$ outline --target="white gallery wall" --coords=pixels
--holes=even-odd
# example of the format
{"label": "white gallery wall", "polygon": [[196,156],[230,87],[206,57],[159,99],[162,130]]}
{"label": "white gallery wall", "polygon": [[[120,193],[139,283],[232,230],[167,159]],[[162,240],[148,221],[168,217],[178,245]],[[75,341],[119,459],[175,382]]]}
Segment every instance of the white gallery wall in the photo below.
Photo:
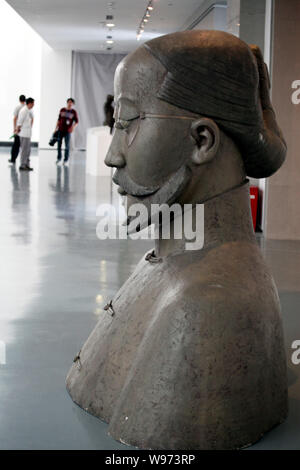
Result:
{"label": "white gallery wall", "polygon": [[0,37],[0,61],[1,65],[0,72],[0,107],[1,111],[0,126],[0,141],[7,142],[13,131],[13,111],[18,103],[18,98],[21,93],[36,99],[35,116],[35,122],[33,132],[33,141],[39,141],[40,103],[41,61],[42,39],[4,0],[0,0],[0,16],[1,20]]}
{"label": "white gallery wall", "polygon": [[48,148],[49,139],[54,129],[59,109],[65,105],[65,101],[71,95],[71,75],[72,51],[54,51],[4,0],[0,0],[0,16],[1,20],[0,37],[0,61],[1,65],[0,72],[0,105],[1,109],[0,126],[0,142],[7,142],[13,132],[13,111],[18,103],[18,98],[21,93],[36,99],[34,111],[35,119],[32,141],[39,142],[41,148]]}
{"label": "white gallery wall", "polygon": [[50,47],[47,43],[43,42],[42,47],[41,74],[41,92],[40,107],[41,111],[40,120],[40,129],[39,144],[40,148],[51,148],[48,144],[50,137],[54,130],[57,121],[59,110],[66,105],[66,101],[71,95],[72,54],[72,51],[55,50]]}

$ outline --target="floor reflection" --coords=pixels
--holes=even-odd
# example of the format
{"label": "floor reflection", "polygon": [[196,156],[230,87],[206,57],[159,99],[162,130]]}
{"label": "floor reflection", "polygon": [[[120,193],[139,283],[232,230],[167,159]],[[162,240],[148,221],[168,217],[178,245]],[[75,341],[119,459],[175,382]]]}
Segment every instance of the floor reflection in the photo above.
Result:
{"label": "floor reflection", "polygon": [[49,186],[54,192],[54,204],[56,208],[57,217],[62,218],[66,220],[74,220],[74,211],[72,210],[71,201],[70,187],[69,176],[69,167],[65,166],[56,166],[56,179],[55,183],[50,182]]}
{"label": "floor reflection", "polygon": [[20,172],[16,170],[15,166],[11,167],[12,196],[12,213],[14,217],[16,227],[18,227],[18,231],[12,233],[12,236],[17,238],[21,243],[30,244],[32,235],[30,197],[31,196],[30,181],[31,176],[29,172]]}

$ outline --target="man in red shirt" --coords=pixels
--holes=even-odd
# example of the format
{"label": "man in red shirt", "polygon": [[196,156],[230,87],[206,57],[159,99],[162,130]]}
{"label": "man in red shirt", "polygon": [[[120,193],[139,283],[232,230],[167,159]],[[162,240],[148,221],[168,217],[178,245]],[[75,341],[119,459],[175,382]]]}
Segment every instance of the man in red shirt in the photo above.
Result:
{"label": "man in red shirt", "polygon": [[73,107],[75,103],[74,98],[69,98],[67,101],[67,107],[62,108],[60,111],[56,127],[55,132],[58,131],[58,154],[56,163],[58,164],[61,162],[62,154],[61,150],[63,138],[65,142],[65,147],[64,164],[68,162],[70,150],[70,141],[71,135],[74,130],[78,124],[78,116],[76,111]]}

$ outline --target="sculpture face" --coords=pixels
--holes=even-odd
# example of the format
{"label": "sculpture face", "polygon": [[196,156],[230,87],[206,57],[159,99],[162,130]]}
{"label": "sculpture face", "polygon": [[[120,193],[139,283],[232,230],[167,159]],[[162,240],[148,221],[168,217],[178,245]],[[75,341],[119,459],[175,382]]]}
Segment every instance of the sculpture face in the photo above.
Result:
{"label": "sculpture face", "polygon": [[[113,180],[120,186],[119,192],[128,196],[128,208],[132,203],[143,202],[147,207],[151,203],[163,203],[174,202],[185,186],[189,178],[189,174],[185,167],[188,157],[195,147],[195,143],[190,134],[191,124],[194,120],[192,113],[186,112],[160,100],[156,96],[166,72],[162,65],[144,48],[140,48],[134,53],[126,57],[117,68],[115,79],[115,110],[116,128],[112,143],[105,161],[107,165],[117,168]],[[146,117],[149,114],[162,117]],[[147,115],[142,119],[143,113]]]}
{"label": "sculpture face", "polygon": [[[246,175],[258,178],[270,176],[282,165],[286,152],[286,146],[275,117],[270,100],[268,75],[260,51],[255,46],[251,49],[237,38],[222,32],[201,31],[176,33],[152,40],[125,58],[117,68],[115,79],[115,108],[116,130],[112,143],[105,161],[107,165],[117,168],[113,179],[120,187],[119,192],[127,196],[128,210],[133,203],[143,203],[150,213],[151,204],[182,202],[186,203],[203,201],[233,187],[232,180],[238,181]],[[230,163],[234,154],[236,160]]]}

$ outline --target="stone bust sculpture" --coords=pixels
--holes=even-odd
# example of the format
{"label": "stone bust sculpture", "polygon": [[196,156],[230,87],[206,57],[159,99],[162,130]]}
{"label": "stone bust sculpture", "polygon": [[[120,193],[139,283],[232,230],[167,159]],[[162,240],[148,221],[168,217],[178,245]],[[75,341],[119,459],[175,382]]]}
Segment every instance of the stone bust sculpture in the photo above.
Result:
{"label": "stone bust sculpture", "polygon": [[279,169],[285,159],[286,145],[277,124],[269,96],[268,74],[259,50],[226,33],[217,31],[188,31],[168,35],[149,41],[124,59],[118,66],[115,77],[116,129],[106,160],[107,165],[117,168],[113,179],[120,187],[120,193],[127,196],[128,206],[141,201],[148,207],[154,203],[204,203],[204,247],[199,251],[185,251],[184,239],[156,240],[155,254],[144,257],[108,307],[112,315],[104,314],[76,358],[67,378],[67,387],[72,399],[87,411],[109,423],[109,432],[115,439],[141,448],[164,449],[237,449],[253,444],[265,433],[284,420],[287,414],[286,364],[279,302],[276,288],[256,243],[251,220],[247,175],[259,178],[269,176]]}

